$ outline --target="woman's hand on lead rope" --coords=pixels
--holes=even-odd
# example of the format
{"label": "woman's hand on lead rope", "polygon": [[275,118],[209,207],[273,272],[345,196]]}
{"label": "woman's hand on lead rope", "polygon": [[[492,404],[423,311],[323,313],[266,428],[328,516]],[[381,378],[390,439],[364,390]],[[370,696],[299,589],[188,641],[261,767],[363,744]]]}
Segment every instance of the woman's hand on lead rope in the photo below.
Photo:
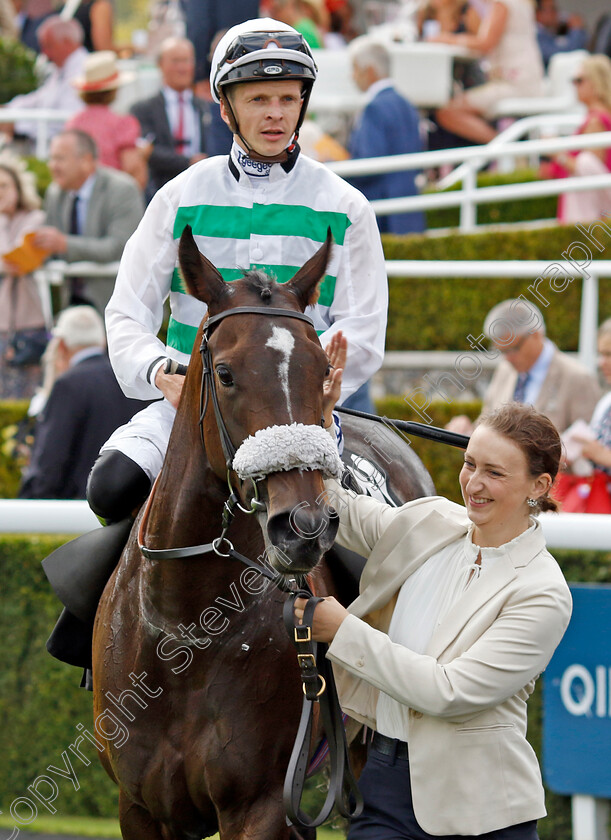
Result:
{"label": "woman's hand on lead rope", "polygon": [[332,337],[325,349],[330,365],[330,371],[324,383],[323,390],[323,413],[326,429],[333,423],[332,414],[333,410],[340,397],[343,371],[347,355],[347,340],[340,329]]}
{"label": "woman's hand on lead rope", "polygon": [[[312,640],[319,642],[332,642],[340,626],[349,613],[333,596],[329,596],[315,606],[312,625]],[[307,602],[303,597],[295,599],[294,614],[298,625],[302,624],[304,609]]]}

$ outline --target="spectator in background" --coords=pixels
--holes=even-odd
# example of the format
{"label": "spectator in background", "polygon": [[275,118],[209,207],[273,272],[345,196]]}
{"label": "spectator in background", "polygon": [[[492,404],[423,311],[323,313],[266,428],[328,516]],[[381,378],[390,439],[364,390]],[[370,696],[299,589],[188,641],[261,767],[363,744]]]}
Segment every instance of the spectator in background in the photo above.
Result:
{"label": "spectator in background", "polygon": [[582,17],[578,14],[560,15],[556,5],[556,0],[536,0],[537,39],[545,68],[547,68],[552,55],[561,52],[566,52],[586,48],[588,37]]}
{"label": "spectator in background", "polygon": [[[49,252],[70,262],[80,260],[107,263],[119,260],[126,242],[136,228],[144,212],[142,193],[133,178],[122,172],[98,165],[96,144],[89,135],[79,130],[72,129],[55,136],[51,142],[49,164],[53,180],[47,191],[44,204],[47,225],[38,231],[34,243]],[[114,288],[114,281],[109,278],[73,279],[70,290],[70,303],[92,303],[102,312]]]}
{"label": "spectator in background", "polygon": [[[7,103],[6,107],[30,109],[53,109],[76,112],[82,109],[83,105],[72,83],[78,76],[82,75],[87,52],[82,45],[83,41],[83,30],[79,23],[73,20],[62,20],[57,14],[45,19],[38,28],[37,33],[41,50],[53,64],[53,69],[44,83],[34,91],[15,97]],[[0,126],[0,130],[10,135],[15,133],[35,140],[37,133],[37,123],[24,120]],[[51,134],[58,132],[61,127],[59,122],[49,124]]]}
{"label": "spectator in background", "polygon": [[[372,40],[369,36],[362,36],[352,41],[349,47],[354,79],[359,89],[367,94],[367,103],[362,113],[358,116],[348,144],[348,149],[352,158],[368,158],[417,152],[422,150],[418,112],[406,99],[397,92],[390,77],[391,67],[390,54],[385,46]],[[355,177],[350,180],[371,200],[418,195],[418,189],[415,182],[417,171],[408,170],[377,175]],[[420,212],[413,212],[378,216],[377,221],[381,233],[395,233],[422,232],[425,227],[424,215]]]}
{"label": "spectator in background", "polygon": [[18,30],[16,18],[16,10],[13,4],[12,0],[0,0],[0,38],[7,40],[16,40],[18,37]]}
{"label": "spectator in background", "polygon": [[195,48],[195,79],[197,83],[199,95],[209,97],[209,82],[211,46],[216,33],[252,18],[256,18],[259,13],[259,0],[184,0],[186,31]]}
{"label": "spectator in background", "polygon": [[603,14],[597,20],[595,24],[591,40],[589,44],[589,51],[593,54],[604,54],[611,58],[611,14]]}
{"label": "spectator in background", "polygon": [[13,0],[13,4],[17,15],[17,24],[19,32],[19,38],[23,44],[37,53],[40,52],[40,46],[37,35],[38,29],[44,20],[54,14],[55,10],[52,0]]}
{"label": "spectator in background", "polygon": [[106,339],[102,317],[90,306],[78,306],[64,310],[59,317],[51,339],[55,346],[56,378],[47,401],[38,417],[31,459],[18,494],[21,499],[85,499],[86,482],[101,445],[117,427],[127,422],[144,405],[139,401],[126,398],[116,381],[106,353]]}
{"label": "spectator in background", "polygon": [[479,28],[481,21],[474,6],[466,0],[431,0],[420,7],[417,14],[417,23],[419,36],[425,40],[441,33],[450,33],[467,32],[475,35]]}
{"label": "spectator in background", "polygon": [[41,201],[36,191],[33,175],[26,171],[25,165],[18,159],[4,153],[0,158],[0,395],[2,399],[31,398],[40,378],[39,360],[45,348],[47,338],[44,313],[38,289],[32,275],[21,266],[6,261],[1,256],[23,244],[24,236],[38,229],[44,222],[44,213],[39,209]]}
{"label": "spectator in background", "polygon": [[84,30],[84,46],[89,51],[113,50],[113,42],[114,10],[112,0],[81,0],[73,14],[73,19],[78,21]]}
{"label": "spectator in background", "polygon": [[206,157],[207,130],[211,120],[209,104],[192,94],[195,66],[195,54],[193,45],[187,38],[169,38],[162,42],[159,58],[159,64],[162,80],[162,90],[154,96],[136,103],[131,108],[131,113],[139,122],[143,137],[153,145],[148,162],[149,180],[147,195],[149,199],[162,186],[192,164]]}
{"label": "spectator in background", "polygon": [[141,127],[137,119],[131,114],[117,114],[109,107],[116,98],[118,88],[132,79],[132,75],[119,72],[115,53],[111,51],[100,51],[87,56],[83,76],[76,79],[74,85],[86,107],[66,122],[65,129],[81,129],[93,138],[97,146],[99,164],[124,171],[133,176],[143,191],[146,187],[148,179],[147,157],[153,147],[145,143],[141,145]]}
{"label": "spectator in background", "polygon": [[496,129],[489,123],[493,116],[495,106],[504,99],[510,97],[530,97],[543,95],[543,65],[536,39],[536,28],[532,0],[485,0],[485,10],[477,33],[441,33],[427,40],[434,42],[460,45],[481,53],[489,65],[489,82],[471,88],[456,96],[445,106],[437,110],[436,119],[442,128],[477,144],[487,143],[496,136]]}
{"label": "spectator in background", "polygon": [[326,0],[326,6],[329,13],[329,31],[325,36],[325,47],[329,49],[336,49],[344,47],[359,34],[356,29],[353,19],[353,9],[350,0]]}
{"label": "spectator in background", "polygon": [[324,47],[322,23],[326,23],[325,29],[328,29],[328,14],[322,0],[264,0],[262,5],[265,15],[289,25],[301,33],[311,48],[320,48]]}
{"label": "spectator in background", "polygon": [[[581,134],[611,131],[611,59],[604,55],[596,55],[584,58],[578,71],[573,79],[579,100],[587,107],[587,113],[577,133]],[[575,150],[558,154],[550,161],[543,161],[539,175],[543,178],[561,178],[575,175],[590,176],[609,174],[611,170],[611,148]],[[611,211],[611,188],[577,191],[558,195],[558,218],[561,223],[568,224],[598,220]]]}
{"label": "spectator in background", "polygon": [[[589,459],[595,467],[603,470],[611,477],[611,391],[607,391],[601,398],[595,407],[590,424],[591,436],[579,438],[581,446],[580,456]],[[600,326],[598,332],[598,343],[599,367],[606,384],[611,387],[611,319],[607,319]]]}
{"label": "spectator in background", "polygon": [[[589,422],[601,392],[596,379],[587,369],[557,348],[546,336],[545,322],[539,309],[529,301],[509,299],[498,304],[488,313],[484,323],[484,334],[478,340],[488,338],[494,347],[487,353],[502,356],[484,397],[483,412],[492,411],[512,401],[530,404],[549,418],[561,433],[579,419]],[[449,430],[468,435],[473,431],[473,425],[467,417],[459,415],[446,424]]]}

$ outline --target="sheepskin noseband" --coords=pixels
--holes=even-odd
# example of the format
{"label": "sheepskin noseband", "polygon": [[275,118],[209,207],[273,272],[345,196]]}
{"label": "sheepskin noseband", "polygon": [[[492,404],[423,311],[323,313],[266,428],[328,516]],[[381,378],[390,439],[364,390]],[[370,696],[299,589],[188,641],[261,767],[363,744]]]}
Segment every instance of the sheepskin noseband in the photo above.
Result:
{"label": "sheepskin noseband", "polygon": [[272,473],[294,469],[309,470],[320,470],[325,477],[340,478],[343,469],[336,445],[328,433],[320,426],[293,423],[289,425],[277,425],[265,428],[246,438],[236,452],[233,463],[233,468],[241,479],[258,479]]}

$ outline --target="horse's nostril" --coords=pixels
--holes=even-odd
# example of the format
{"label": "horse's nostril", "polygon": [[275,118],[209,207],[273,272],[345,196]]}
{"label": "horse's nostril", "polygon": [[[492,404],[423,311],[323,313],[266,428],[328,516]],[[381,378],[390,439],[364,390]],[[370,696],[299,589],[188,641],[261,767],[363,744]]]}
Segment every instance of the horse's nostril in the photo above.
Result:
{"label": "horse's nostril", "polygon": [[338,524],[338,518],[332,509],[315,509],[303,502],[290,511],[278,513],[268,518],[267,525],[268,536],[272,544],[280,548],[294,559],[307,555],[316,563],[321,554],[331,546],[337,532]]}

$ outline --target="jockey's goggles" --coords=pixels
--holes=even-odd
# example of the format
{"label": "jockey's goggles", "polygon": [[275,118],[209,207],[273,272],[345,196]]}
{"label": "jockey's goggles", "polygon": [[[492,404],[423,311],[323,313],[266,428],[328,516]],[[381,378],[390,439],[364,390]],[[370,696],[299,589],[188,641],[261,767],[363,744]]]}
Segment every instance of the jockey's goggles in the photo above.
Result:
{"label": "jockey's goggles", "polygon": [[[271,80],[289,77],[311,82],[316,78],[317,68],[310,48],[299,33],[280,31],[267,31],[265,32],[249,32],[238,35],[228,47],[216,70],[215,85],[221,87],[234,82],[258,78]],[[250,72],[244,68],[244,73],[238,70],[248,64]],[[253,66],[258,61],[260,66]]]}
{"label": "jockey's goggles", "polygon": [[249,32],[238,35],[229,46],[223,58],[219,64],[219,68],[226,63],[233,63],[244,56],[263,50],[274,49],[274,55],[280,57],[282,51],[291,51],[286,57],[296,61],[295,52],[302,53],[309,58],[308,66],[315,68],[313,57],[310,49],[303,37],[298,33],[279,31],[269,31],[267,32]]}

